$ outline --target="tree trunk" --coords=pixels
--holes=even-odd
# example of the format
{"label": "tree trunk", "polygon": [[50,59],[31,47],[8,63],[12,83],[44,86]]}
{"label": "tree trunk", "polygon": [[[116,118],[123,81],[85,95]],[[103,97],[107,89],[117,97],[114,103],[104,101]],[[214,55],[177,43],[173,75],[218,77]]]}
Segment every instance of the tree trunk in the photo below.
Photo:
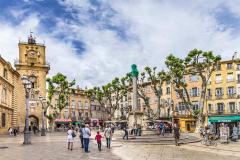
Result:
{"label": "tree trunk", "polygon": [[160,106],[161,108],[160,103],[160,97],[161,96],[157,95],[158,100],[157,103],[158,110],[157,113],[157,117],[159,120],[161,116],[160,115],[161,113]]}
{"label": "tree trunk", "polygon": [[204,113],[203,113],[205,106],[206,94],[207,82],[203,82],[202,84],[202,88],[200,100],[200,108],[199,113],[197,117],[196,128],[195,132],[198,133],[200,128],[203,127],[204,127]]}

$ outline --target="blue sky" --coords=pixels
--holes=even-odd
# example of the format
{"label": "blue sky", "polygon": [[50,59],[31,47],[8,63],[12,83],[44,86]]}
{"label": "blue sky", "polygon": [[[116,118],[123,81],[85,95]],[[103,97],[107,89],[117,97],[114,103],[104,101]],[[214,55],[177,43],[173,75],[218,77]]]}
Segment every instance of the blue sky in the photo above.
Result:
{"label": "blue sky", "polygon": [[50,76],[58,72],[63,72],[71,79],[75,78],[81,87],[87,86],[102,85],[106,83],[117,76],[122,76],[127,73],[130,69],[131,64],[136,63],[141,71],[145,65],[156,66],[161,70],[164,66],[164,59],[168,54],[172,53],[180,57],[185,56],[190,49],[197,48],[204,50],[210,50],[226,59],[230,58],[235,51],[240,51],[240,0],[216,0],[212,1],[204,0],[177,0],[173,1],[165,0],[116,0],[112,1],[106,0],[0,0],[0,54],[6,59],[12,63],[18,57],[18,51],[17,44],[19,40],[25,41],[31,29],[37,37],[37,41],[46,45],[47,49],[47,58],[51,65]]}

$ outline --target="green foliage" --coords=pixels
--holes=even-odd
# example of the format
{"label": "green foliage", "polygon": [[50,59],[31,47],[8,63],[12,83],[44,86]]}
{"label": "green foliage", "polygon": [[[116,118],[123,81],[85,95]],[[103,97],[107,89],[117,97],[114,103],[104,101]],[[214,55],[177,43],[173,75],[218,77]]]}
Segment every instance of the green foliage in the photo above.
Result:
{"label": "green foliage", "polygon": [[170,54],[171,55],[167,56],[165,63],[169,71],[169,75],[175,90],[178,94],[180,98],[181,98],[183,103],[187,106],[188,106],[189,110],[191,110],[191,102],[187,87],[187,84],[184,78],[187,73],[186,67],[187,67],[184,60],[176,57],[174,55]]}
{"label": "green foliage", "polygon": [[[69,96],[73,91],[72,87],[75,85],[75,80],[74,80],[70,82],[68,81],[66,76],[61,73],[57,73],[56,75],[51,78],[47,78],[48,88],[48,99],[47,106],[45,110],[50,109],[51,113],[52,114],[46,115],[45,113],[45,115],[48,119],[52,120],[57,117],[66,106],[69,105],[68,102]],[[55,107],[52,104],[52,100],[55,95],[57,96],[58,101]]]}
{"label": "green foliage", "polygon": [[169,74],[163,70],[162,70],[158,72],[156,71],[157,67],[155,67],[151,68],[147,66],[147,67],[144,68],[145,72],[146,73],[142,73],[143,78],[145,78],[145,74],[147,74],[148,80],[151,84],[151,87],[155,94],[158,98],[158,112],[156,116],[156,118],[160,118],[160,106],[161,108],[160,101],[162,93],[162,86],[165,81],[170,80],[170,78],[171,78]]}
{"label": "green foliage", "polygon": [[[129,74],[126,76],[121,78],[121,79],[116,77],[109,83],[103,86],[101,92],[98,94],[101,94],[101,96],[105,97],[107,101],[111,108],[111,113],[112,117],[115,111],[115,110],[119,108],[119,102],[123,97],[127,95],[128,89],[128,82],[130,82],[130,74]],[[115,100],[112,99],[112,96],[116,97],[115,98]]]}

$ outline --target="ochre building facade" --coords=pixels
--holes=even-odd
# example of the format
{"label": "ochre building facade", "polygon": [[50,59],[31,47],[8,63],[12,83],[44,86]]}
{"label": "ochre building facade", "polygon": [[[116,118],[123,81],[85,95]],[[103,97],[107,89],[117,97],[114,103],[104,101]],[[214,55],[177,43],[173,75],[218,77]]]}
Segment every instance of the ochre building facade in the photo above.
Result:
{"label": "ochre building facade", "polygon": [[26,107],[26,103],[25,90],[21,78],[23,76],[34,76],[37,80],[31,84],[33,88],[30,93],[29,106],[29,110],[30,126],[36,125],[37,127],[41,126],[42,118],[42,106],[39,100],[39,96],[46,96],[46,77],[48,72],[50,68],[46,61],[45,49],[45,45],[37,43],[34,38],[30,35],[27,42],[19,42],[18,46],[19,50],[19,59],[14,62],[15,70],[11,64],[0,57],[0,120],[0,134],[6,134],[10,127],[19,129],[21,133],[24,129],[25,123]]}

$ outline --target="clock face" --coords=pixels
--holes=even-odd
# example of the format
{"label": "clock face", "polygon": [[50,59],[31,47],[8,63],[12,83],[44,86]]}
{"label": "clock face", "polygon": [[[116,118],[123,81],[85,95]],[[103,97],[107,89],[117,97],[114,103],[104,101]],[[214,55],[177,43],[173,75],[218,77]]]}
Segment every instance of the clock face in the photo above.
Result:
{"label": "clock face", "polygon": [[34,51],[28,51],[28,55],[33,57],[37,55],[38,54]]}

